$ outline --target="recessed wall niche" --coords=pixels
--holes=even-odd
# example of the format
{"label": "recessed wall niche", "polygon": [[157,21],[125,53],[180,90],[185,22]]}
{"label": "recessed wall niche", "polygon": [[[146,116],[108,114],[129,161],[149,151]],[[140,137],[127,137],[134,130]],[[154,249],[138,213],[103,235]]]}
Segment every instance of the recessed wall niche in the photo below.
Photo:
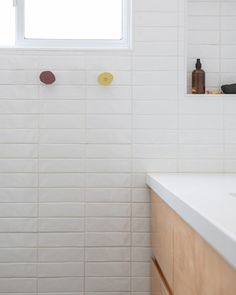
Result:
{"label": "recessed wall niche", "polygon": [[226,84],[236,83],[236,0],[187,0],[187,22],[186,26],[187,40],[186,45],[187,49],[187,93],[192,94],[192,82],[191,73],[195,67],[196,59],[201,57],[202,67],[206,73],[206,90],[213,91],[220,91],[221,85]]}

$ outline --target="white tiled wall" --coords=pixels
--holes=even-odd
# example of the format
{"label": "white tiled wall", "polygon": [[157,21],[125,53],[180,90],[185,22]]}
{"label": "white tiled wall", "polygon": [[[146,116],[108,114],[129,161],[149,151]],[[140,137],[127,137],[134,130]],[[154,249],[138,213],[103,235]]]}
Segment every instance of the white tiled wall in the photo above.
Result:
{"label": "white tiled wall", "polygon": [[188,0],[188,16],[187,20],[188,50],[188,92],[191,93],[191,71],[195,68],[196,58],[201,58],[204,70],[206,71],[206,86],[207,90],[220,90],[220,86],[226,84],[236,83],[236,56],[235,52],[236,44],[236,4],[235,0]]}
{"label": "white tiled wall", "polygon": [[[0,54],[0,215],[0,295],[148,295],[150,290],[149,279],[150,244],[149,225],[149,195],[145,183],[145,172],[160,171],[166,172],[187,171],[222,172],[229,171],[236,172],[236,102],[234,97],[184,97],[183,92],[184,79],[183,38],[184,1],[180,0],[134,0],[135,42],[133,51],[105,51],[63,52],[5,51]],[[44,68],[55,72],[58,81],[55,85],[46,87],[39,83],[38,76]],[[96,77],[101,71],[112,71],[115,77],[114,84],[108,88],[97,85]]]}

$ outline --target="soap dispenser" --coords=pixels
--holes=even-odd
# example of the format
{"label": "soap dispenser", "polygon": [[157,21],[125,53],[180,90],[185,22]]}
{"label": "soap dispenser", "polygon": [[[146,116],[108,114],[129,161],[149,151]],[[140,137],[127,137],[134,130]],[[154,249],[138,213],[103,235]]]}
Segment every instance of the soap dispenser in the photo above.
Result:
{"label": "soap dispenser", "polygon": [[205,73],[203,69],[202,71],[202,65],[200,59],[197,59],[196,65],[196,69],[192,72],[192,93],[195,94],[205,94]]}

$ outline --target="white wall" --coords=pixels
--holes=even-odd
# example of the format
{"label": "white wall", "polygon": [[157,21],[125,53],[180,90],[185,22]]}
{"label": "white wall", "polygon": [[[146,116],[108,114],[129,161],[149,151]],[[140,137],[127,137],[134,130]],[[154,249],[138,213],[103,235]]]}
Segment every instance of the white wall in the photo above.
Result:
{"label": "white wall", "polygon": [[[134,51],[44,52],[5,51],[0,54],[0,172],[0,217],[0,294],[29,295],[43,294],[58,295],[149,295],[149,195],[145,183],[145,172],[203,171],[208,172],[236,172],[236,100],[232,97],[187,97],[183,95],[184,75],[183,0],[135,0],[135,43]],[[51,87],[42,86],[38,80],[39,73],[45,69],[53,70],[57,77],[57,83]],[[96,77],[103,70],[113,72],[115,76],[114,86],[105,88],[97,85]]]}

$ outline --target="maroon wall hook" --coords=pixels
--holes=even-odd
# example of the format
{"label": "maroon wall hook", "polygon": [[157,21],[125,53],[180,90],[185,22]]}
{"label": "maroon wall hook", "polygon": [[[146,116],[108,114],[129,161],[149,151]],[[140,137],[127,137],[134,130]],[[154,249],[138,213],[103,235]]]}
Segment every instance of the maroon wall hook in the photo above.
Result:
{"label": "maroon wall hook", "polygon": [[40,78],[39,76],[41,82],[47,85],[53,84],[56,80],[55,75],[50,71],[44,71],[40,74]]}

